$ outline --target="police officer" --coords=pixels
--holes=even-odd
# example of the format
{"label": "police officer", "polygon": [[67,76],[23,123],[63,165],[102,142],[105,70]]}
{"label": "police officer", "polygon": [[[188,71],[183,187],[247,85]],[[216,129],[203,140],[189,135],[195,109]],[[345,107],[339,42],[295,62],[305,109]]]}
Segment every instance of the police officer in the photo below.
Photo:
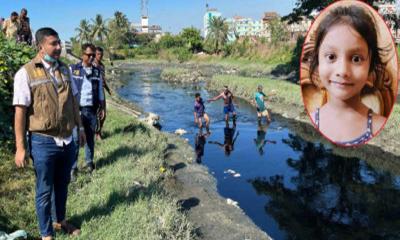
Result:
{"label": "police officer", "polygon": [[[85,143],[85,138],[79,114],[79,107],[76,99],[77,91],[71,81],[71,74],[67,66],[59,60],[61,52],[61,44],[57,32],[50,28],[41,28],[35,33],[39,49],[37,56],[19,70],[16,74],[14,80],[14,91],[13,104],[15,108],[15,125],[16,147],[15,162],[18,167],[23,167],[27,165],[25,138],[27,130],[29,137],[28,143],[36,177],[36,210],[42,239],[53,239],[54,232],[52,221],[59,221],[60,227],[68,233],[78,235],[81,231],[67,222],[65,218],[68,187],[70,175],[76,149],[72,136],[73,129],[80,129],[80,142]],[[54,197],[56,219],[51,218],[52,193]]]}
{"label": "police officer", "polygon": [[[95,144],[94,139],[97,120],[96,115],[98,112],[101,119],[104,117],[104,93],[101,72],[97,67],[93,66],[93,62],[95,58],[96,49],[93,44],[88,43],[82,45],[82,61],[76,64],[71,65],[72,77],[78,91],[78,99],[80,106],[81,119],[86,136],[85,155],[86,167],[89,172],[93,171],[95,167],[93,162],[94,156],[94,146]],[[77,151],[75,162],[71,174],[74,177],[77,171],[77,161],[78,153]]]}

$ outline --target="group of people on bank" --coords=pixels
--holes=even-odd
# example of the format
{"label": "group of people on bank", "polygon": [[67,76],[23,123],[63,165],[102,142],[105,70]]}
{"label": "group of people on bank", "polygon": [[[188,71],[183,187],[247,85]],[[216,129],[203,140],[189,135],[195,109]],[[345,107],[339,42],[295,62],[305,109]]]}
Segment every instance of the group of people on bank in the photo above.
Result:
{"label": "group of people on bank", "polygon": [[30,20],[28,16],[28,12],[26,8],[21,9],[19,16],[15,11],[11,13],[10,18],[4,20],[4,18],[0,18],[0,28],[5,35],[7,39],[11,40],[12,39],[18,42],[23,42],[30,45],[32,44],[32,33],[30,25]]}
{"label": "group of people on bank", "polygon": [[38,49],[37,56],[21,68],[15,75],[13,103],[15,107],[15,125],[16,147],[15,160],[17,167],[23,167],[27,165],[28,154],[33,161],[36,178],[36,210],[42,239],[53,239],[55,230],[62,230],[68,234],[77,235],[81,233],[79,229],[66,221],[66,206],[68,191],[68,183],[76,177],[79,146],[85,147],[85,169],[91,173],[95,168],[93,161],[94,156],[95,134],[101,140],[101,131],[106,115],[106,105],[104,88],[111,94],[105,80],[105,68],[102,62],[103,54],[103,49],[88,43],[82,45],[82,61],[68,66],[60,61],[61,43],[57,32],[50,28],[41,28],[36,32],[35,37]]}

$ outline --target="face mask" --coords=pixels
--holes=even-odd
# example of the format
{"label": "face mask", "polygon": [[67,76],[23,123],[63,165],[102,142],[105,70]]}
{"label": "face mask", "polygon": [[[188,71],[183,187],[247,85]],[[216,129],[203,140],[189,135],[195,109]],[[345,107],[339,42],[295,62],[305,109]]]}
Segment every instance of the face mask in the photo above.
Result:
{"label": "face mask", "polygon": [[58,60],[52,57],[47,54],[44,56],[44,60],[47,62],[52,63],[58,62],[56,61]]}

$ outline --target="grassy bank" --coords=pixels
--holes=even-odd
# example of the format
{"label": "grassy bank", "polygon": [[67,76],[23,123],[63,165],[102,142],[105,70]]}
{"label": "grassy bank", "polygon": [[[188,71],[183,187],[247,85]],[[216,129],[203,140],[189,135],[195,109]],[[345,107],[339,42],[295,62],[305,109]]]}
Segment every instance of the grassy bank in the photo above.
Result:
{"label": "grassy bank", "polygon": [[[77,181],[70,185],[70,190],[67,210],[68,218],[82,229],[81,239],[192,239],[192,227],[184,214],[178,211],[177,201],[163,191],[164,179],[168,178],[173,174],[168,170],[162,173],[159,168],[165,165],[164,155],[168,145],[166,136],[161,133],[151,130],[134,119],[109,105],[108,116],[105,127],[105,140],[96,142],[95,162],[98,169],[91,175],[80,173]],[[18,229],[26,229],[32,238],[38,236],[38,230],[34,207],[34,175],[32,167],[24,170],[15,170],[12,153],[2,150],[2,160],[0,164],[0,229],[8,232]],[[64,235],[59,235],[57,239],[69,239]],[[83,162],[83,150],[81,150],[80,163]]]}
{"label": "grassy bank", "polygon": [[[232,90],[234,94],[240,97],[250,101],[254,98],[254,94],[257,86],[261,84],[264,88],[264,92],[268,95],[271,100],[275,102],[279,100],[279,102],[286,105],[288,104],[302,106],[301,92],[299,86],[286,81],[278,80],[273,80],[266,78],[253,78],[236,76],[228,75],[215,75],[209,83],[210,88],[218,90],[222,89],[225,84]],[[303,109],[299,109],[300,111]]]}

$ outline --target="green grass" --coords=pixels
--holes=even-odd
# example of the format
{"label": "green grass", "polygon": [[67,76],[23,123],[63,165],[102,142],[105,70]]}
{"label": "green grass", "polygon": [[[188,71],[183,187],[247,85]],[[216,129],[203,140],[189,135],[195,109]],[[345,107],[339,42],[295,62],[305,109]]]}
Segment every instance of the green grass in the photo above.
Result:
{"label": "green grass", "polygon": [[[178,211],[177,201],[162,189],[164,180],[172,176],[172,172],[168,170],[162,174],[159,168],[166,165],[164,157],[168,145],[166,136],[161,133],[149,129],[133,118],[124,114],[110,106],[108,110],[108,116],[105,126],[105,140],[96,142],[95,161],[97,169],[91,176],[81,172],[76,182],[70,185],[70,189],[67,210],[68,219],[77,225],[81,226],[82,234],[78,239],[189,239],[193,238],[191,225],[184,214]],[[3,151],[3,160],[0,164],[1,179],[0,196],[0,229],[9,232],[16,229],[24,229],[28,231],[31,237],[38,237],[38,230],[34,207],[34,175],[31,167],[24,170],[16,170],[10,153]],[[135,187],[135,181],[141,182],[144,187]],[[61,234],[57,239],[69,239],[69,237]],[[81,149],[80,164],[83,162],[83,150]]]}
{"label": "green grass", "polygon": [[254,98],[254,94],[256,90],[258,85],[262,85],[264,88],[264,92],[268,95],[274,96],[279,98],[279,101],[283,104],[302,104],[301,94],[299,86],[289,82],[280,80],[274,80],[267,78],[255,78],[245,77],[226,75],[215,75],[210,82],[210,87],[213,89],[222,89],[225,84],[232,90],[234,94],[240,96],[240,97],[250,101]]}
{"label": "green grass", "polygon": [[178,75],[190,73],[190,71],[188,69],[176,67],[167,67],[169,68],[165,68],[162,70],[162,74],[168,76],[176,76]]}

